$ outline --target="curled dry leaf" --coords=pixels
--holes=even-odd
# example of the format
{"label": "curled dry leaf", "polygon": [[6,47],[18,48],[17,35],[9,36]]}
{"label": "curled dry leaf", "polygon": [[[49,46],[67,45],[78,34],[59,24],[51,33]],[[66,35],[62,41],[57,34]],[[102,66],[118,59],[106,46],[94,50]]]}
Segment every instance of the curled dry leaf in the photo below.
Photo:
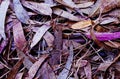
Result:
{"label": "curled dry leaf", "polygon": [[43,55],[43,56],[39,58],[39,60],[35,62],[29,70],[28,73],[28,77],[24,78],[27,79],[33,79],[40,67],[45,60],[48,56],[49,55]]}
{"label": "curled dry leaf", "polygon": [[39,14],[48,15],[50,15],[51,17],[52,11],[51,6],[49,4],[43,3],[38,3],[30,1],[25,1],[23,4],[24,6],[34,11]]}
{"label": "curled dry leaf", "polygon": [[21,0],[13,0],[13,4],[15,13],[18,19],[23,23],[27,23],[28,25],[29,21],[28,23],[29,17],[27,11],[24,9],[20,1]]}
{"label": "curled dry leaf", "polygon": [[73,45],[70,45],[70,49],[69,54],[67,61],[65,65],[65,67],[58,76],[58,78],[56,79],[67,79],[68,75],[69,75],[69,71],[72,65],[73,59],[73,52],[74,54],[73,49]]}
{"label": "curled dry leaf", "polygon": [[72,14],[68,12],[58,8],[54,8],[53,11],[53,13],[57,15],[68,19],[74,21],[79,21],[81,19],[79,18],[76,16],[75,16]]}
{"label": "curled dry leaf", "polygon": [[[49,25],[44,25],[40,27],[34,36],[32,40],[32,42],[30,46],[31,48],[35,46],[41,39],[43,36],[47,31],[50,27]],[[38,37],[39,37],[39,38],[38,39]]]}
{"label": "curled dry leaf", "polygon": [[6,39],[5,30],[5,24],[4,26],[5,22],[5,19],[6,15],[10,2],[10,0],[6,0],[2,1],[2,2],[0,6],[0,16],[1,14],[0,23],[0,34],[4,39],[5,40]]}
{"label": "curled dry leaf", "polygon": [[83,20],[85,21],[81,21],[76,23],[71,26],[72,29],[80,29],[85,28],[91,25],[92,25],[92,21],[90,20]]}
{"label": "curled dry leaf", "polygon": [[[109,33],[107,32],[100,33],[96,32],[95,34],[96,38],[100,41],[105,41],[118,39],[120,38],[120,32]],[[89,38],[91,38],[90,33],[86,33],[86,36]]]}

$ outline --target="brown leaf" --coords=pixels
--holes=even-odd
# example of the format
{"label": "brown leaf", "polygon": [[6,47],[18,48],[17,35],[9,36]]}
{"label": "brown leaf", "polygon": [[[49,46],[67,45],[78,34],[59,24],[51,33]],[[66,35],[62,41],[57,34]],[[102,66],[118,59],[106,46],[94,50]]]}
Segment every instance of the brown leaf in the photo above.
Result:
{"label": "brown leaf", "polygon": [[76,23],[71,26],[72,29],[80,29],[85,28],[91,25],[92,25],[92,24],[91,20],[83,20],[85,21],[81,21]]}
{"label": "brown leaf", "polygon": [[28,23],[29,17],[27,12],[23,7],[21,4],[22,3],[18,0],[13,0],[13,4],[15,13],[18,19],[23,23],[29,24]]}
{"label": "brown leaf", "polygon": [[43,55],[43,56],[39,58],[39,60],[35,62],[29,70],[28,73],[28,77],[24,78],[27,79],[33,79],[38,70],[42,64],[48,56],[49,55]]}
{"label": "brown leaf", "polygon": [[5,40],[6,39],[5,30],[5,24],[4,26],[5,22],[6,15],[10,2],[10,0],[6,0],[2,1],[2,2],[0,6],[0,16],[1,14],[0,23],[0,34],[4,39]]}
{"label": "brown leaf", "polygon": [[25,1],[23,4],[24,6],[34,11],[39,14],[48,15],[50,15],[51,17],[52,11],[52,10],[49,4],[44,3],[40,3],[29,1]]}
{"label": "brown leaf", "polygon": [[25,58],[23,58],[19,60],[11,70],[9,73],[7,78],[5,79],[14,79],[18,71],[18,70],[22,64],[24,59]]}

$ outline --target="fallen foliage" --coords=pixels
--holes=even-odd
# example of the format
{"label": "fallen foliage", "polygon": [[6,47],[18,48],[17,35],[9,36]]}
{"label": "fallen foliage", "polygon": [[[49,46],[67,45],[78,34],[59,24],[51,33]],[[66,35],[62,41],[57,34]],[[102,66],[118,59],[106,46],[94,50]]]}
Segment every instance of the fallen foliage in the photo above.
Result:
{"label": "fallen foliage", "polygon": [[0,0],[0,16],[1,14],[0,23],[0,79],[120,79],[120,49],[120,10],[120,0]]}

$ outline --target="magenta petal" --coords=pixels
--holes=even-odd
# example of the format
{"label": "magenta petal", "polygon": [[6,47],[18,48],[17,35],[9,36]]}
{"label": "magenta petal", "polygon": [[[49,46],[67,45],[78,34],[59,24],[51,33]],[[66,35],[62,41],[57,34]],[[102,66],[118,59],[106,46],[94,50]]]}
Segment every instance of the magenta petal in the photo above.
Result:
{"label": "magenta petal", "polygon": [[[94,33],[96,37],[99,41],[103,41],[114,40],[120,38],[120,32],[109,33],[107,32],[100,33],[96,32],[97,33]],[[91,39],[90,33],[86,33],[86,36]]]}

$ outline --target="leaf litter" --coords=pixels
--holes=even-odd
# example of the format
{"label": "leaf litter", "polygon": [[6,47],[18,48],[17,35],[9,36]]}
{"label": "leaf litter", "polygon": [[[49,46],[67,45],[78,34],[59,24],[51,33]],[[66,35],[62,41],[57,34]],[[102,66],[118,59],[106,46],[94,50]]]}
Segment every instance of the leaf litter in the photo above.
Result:
{"label": "leaf litter", "polygon": [[120,69],[120,64],[119,60],[120,56],[120,20],[119,22],[120,14],[119,16],[120,10],[120,0],[16,0],[10,1],[12,0],[0,0],[0,12],[1,16],[0,21],[1,22],[0,27],[0,79],[119,79]]}

